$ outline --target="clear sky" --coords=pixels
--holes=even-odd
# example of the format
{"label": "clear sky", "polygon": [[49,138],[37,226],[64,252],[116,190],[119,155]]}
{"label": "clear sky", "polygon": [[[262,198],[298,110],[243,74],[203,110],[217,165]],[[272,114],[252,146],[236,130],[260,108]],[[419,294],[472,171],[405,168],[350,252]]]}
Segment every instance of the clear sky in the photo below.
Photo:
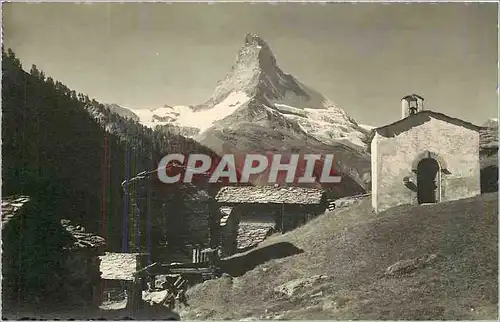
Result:
{"label": "clear sky", "polygon": [[208,99],[218,82],[229,71],[238,50],[243,45],[246,32],[256,32],[269,44],[284,72],[294,75],[297,79],[327,96],[361,124],[382,125],[400,118],[400,98],[411,93],[421,94],[426,100],[426,108],[441,112],[479,124],[497,115],[497,5],[493,3],[475,4],[385,4],[365,3],[307,4],[297,3],[281,4],[221,3],[212,5],[195,3],[89,4],[47,3],[37,4],[3,3],[4,46],[13,48],[27,70],[34,63],[48,75],[72,88],[105,103],[115,103],[132,108],[156,108],[165,105],[188,105],[201,103]]}

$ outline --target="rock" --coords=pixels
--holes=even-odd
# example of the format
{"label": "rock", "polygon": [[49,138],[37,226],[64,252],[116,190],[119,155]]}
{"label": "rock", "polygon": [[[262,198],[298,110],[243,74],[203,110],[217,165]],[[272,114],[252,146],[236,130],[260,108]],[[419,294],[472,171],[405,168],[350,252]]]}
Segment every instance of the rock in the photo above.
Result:
{"label": "rock", "polygon": [[336,309],[335,302],[333,301],[325,301],[322,307],[323,312],[324,311],[328,311],[334,309],[332,310]]}
{"label": "rock", "polygon": [[232,280],[234,278],[232,276],[226,273],[222,273],[221,278],[227,278]]}
{"label": "rock", "polygon": [[314,298],[323,296],[323,292],[321,290],[320,292],[313,294],[309,297]]}
{"label": "rock", "polygon": [[161,303],[168,295],[168,290],[162,290],[164,291],[148,292],[143,291],[143,300],[151,305],[153,305]]}
{"label": "rock", "polygon": [[349,301],[349,299],[344,297],[336,297],[336,298],[328,300],[325,301],[322,306],[322,310],[325,311],[335,311],[343,308]]}
{"label": "rock", "polygon": [[357,203],[370,196],[370,194],[364,194],[360,195],[352,196],[348,197],[340,198],[334,201],[335,207],[335,209],[347,207],[349,207]]}
{"label": "rock", "polygon": [[399,261],[388,267],[385,271],[384,275],[388,276],[392,276],[401,275],[407,274],[417,269],[422,268],[431,262],[438,258],[436,254],[430,254],[432,255],[427,255],[407,260],[403,260]]}
{"label": "rock", "polygon": [[312,286],[313,285],[322,279],[328,278],[324,275],[315,275],[310,277],[297,279],[291,281],[283,284],[279,286],[274,289],[275,292],[289,296],[293,296],[298,290],[308,286]]}

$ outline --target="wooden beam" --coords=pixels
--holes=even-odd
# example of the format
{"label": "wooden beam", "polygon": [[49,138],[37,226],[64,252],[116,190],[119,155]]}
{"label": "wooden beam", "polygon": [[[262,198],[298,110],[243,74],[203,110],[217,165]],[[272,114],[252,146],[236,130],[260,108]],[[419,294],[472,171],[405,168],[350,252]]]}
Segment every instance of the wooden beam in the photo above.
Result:
{"label": "wooden beam", "polygon": [[284,202],[281,207],[281,232],[283,235],[284,231]]}

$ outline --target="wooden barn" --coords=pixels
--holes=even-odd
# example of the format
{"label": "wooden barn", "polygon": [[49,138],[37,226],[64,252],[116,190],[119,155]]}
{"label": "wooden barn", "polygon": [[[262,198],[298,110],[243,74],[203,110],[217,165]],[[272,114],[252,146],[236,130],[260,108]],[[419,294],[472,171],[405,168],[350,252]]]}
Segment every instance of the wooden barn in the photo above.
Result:
{"label": "wooden barn", "polygon": [[187,263],[193,261],[193,254],[205,249],[216,246],[218,242],[218,236],[214,237],[218,218],[215,200],[206,191],[191,184],[169,185],[156,183],[145,195],[136,197],[138,215],[143,221],[140,233],[143,237],[142,246],[135,249],[152,254],[146,264],[157,262],[168,263]]}
{"label": "wooden barn", "polygon": [[328,202],[325,194],[321,189],[292,187],[256,186],[228,186],[221,189],[215,197],[218,204],[220,217],[220,237],[222,253],[226,256],[253,247],[274,232],[286,232],[296,228],[316,216],[323,213],[327,208]]}

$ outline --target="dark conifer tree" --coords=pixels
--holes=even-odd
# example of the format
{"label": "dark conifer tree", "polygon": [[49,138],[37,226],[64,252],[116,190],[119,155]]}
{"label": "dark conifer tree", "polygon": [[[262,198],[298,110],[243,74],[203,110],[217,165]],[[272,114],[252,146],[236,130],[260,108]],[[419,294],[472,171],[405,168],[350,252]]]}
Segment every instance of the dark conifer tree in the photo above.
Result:
{"label": "dark conifer tree", "polygon": [[40,73],[35,64],[33,64],[31,68],[30,73],[31,75],[38,79],[40,78]]}
{"label": "dark conifer tree", "polygon": [[47,80],[47,84],[52,85],[50,86],[55,87],[54,81],[52,77],[48,77]]}

